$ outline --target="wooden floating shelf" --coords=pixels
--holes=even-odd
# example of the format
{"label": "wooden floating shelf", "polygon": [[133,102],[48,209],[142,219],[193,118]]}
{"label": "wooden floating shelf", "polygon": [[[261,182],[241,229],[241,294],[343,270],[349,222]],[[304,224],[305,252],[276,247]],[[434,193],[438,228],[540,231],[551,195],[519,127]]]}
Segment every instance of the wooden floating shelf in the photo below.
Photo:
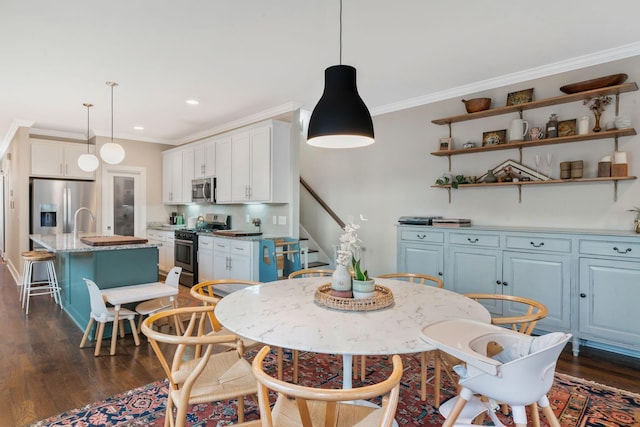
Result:
{"label": "wooden floating shelf", "polygon": [[432,123],[439,125],[444,125],[483,118],[515,112],[521,112],[527,110],[583,100],[601,96],[614,95],[638,90],[638,85],[634,82],[618,85],[571,94],[554,97],[517,105],[494,108],[474,113],[470,113],[438,119],[432,120]]}
{"label": "wooden floating shelf", "polygon": [[[457,188],[484,187],[507,186],[541,185],[558,184],[594,182],[603,182],[635,180],[637,176],[627,176],[625,177],[607,177],[568,179],[556,179],[544,181],[529,181],[507,182],[486,183],[466,184],[459,184]],[[444,189],[452,188],[450,184],[444,185],[437,185],[433,184],[431,188],[446,188]]]}
{"label": "wooden floating shelf", "polygon": [[457,149],[437,151],[431,153],[431,155],[443,157],[483,152],[504,150],[520,148],[529,148],[538,146],[551,145],[566,143],[571,143],[583,141],[615,138],[617,137],[632,136],[637,134],[634,128],[617,129],[582,135],[575,135],[563,137],[551,138],[534,141],[527,141],[515,142],[503,144],[477,147],[465,149]]}

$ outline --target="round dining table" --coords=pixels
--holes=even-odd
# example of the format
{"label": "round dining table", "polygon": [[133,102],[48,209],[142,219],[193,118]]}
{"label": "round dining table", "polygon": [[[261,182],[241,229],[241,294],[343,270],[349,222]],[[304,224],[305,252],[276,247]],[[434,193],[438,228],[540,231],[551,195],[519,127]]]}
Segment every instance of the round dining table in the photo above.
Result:
{"label": "round dining table", "polygon": [[432,286],[391,279],[375,279],[375,283],[389,288],[393,294],[393,304],[385,308],[373,311],[344,311],[327,307],[315,302],[314,295],[318,287],[331,281],[329,277],[311,277],[273,281],[235,291],[221,299],[216,305],[215,314],[222,325],[237,335],[266,344],[278,347],[318,353],[343,355],[343,388],[352,388],[352,356],[357,355],[385,355],[415,353],[436,350],[419,336],[422,328],[435,322],[451,319],[470,319],[490,323],[490,314],[481,304],[460,294]]}

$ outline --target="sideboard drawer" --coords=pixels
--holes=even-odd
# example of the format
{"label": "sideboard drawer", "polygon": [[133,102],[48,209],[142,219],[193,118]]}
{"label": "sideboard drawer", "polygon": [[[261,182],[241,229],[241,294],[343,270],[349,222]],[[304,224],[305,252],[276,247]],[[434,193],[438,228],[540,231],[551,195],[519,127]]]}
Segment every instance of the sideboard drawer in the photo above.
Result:
{"label": "sideboard drawer", "polygon": [[571,251],[571,239],[565,238],[552,238],[533,235],[529,236],[520,236],[506,235],[506,247],[510,249],[536,250],[554,252],[562,252],[567,253]]}
{"label": "sideboard drawer", "polygon": [[500,247],[500,236],[492,234],[470,233],[450,233],[449,239],[451,244],[465,245],[470,246],[495,247]]}
{"label": "sideboard drawer", "polygon": [[640,243],[635,243],[621,240],[619,241],[612,240],[608,241],[592,240],[582,239],[584,240],[580,240],[579,249],[581,255],[584,254],[608,256],[628,258],[640,258]]}
{"label": "sideboard drawer", "polygon": [[401,240],[406,241],[421,242],[425,243],[442,244],[444,243],[444,233],[440,232],[429,231],[415,230],[402,230],[401,235]]}

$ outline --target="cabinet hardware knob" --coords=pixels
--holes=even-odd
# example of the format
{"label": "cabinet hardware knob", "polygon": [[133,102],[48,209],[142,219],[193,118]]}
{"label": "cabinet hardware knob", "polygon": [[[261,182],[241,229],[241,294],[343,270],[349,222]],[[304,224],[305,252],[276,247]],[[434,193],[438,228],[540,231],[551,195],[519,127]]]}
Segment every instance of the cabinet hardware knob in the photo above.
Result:
{"label": "cabinet hardware knob", "polygon": [[627,248],[627,249],[623,251],[618,248],[619,247],[614,247],[613,250],[621,254],[625,254],[632,251],[632,249],[631,248]]}
{"label": "cabinet hardware knob", "polygon": [[443,272],[438,272],[439,277],[440,276],[443,276]]}
{"label": "cabinet hardware knob", "polygon": [[535,244],[532,240],[530,243],[532,246],[537,248],[540,247],[544,246],[544,242],[540,242],[539,244]]}
{"label": "cabinet hardware knob", "polygon": [[428,236],[424,235],[416,235],[417,238],[422,239],[424,239]]}
{"label": "cabinet hardware knob", "polygon": [[586,294],[584,293],[580,293],[580,297],[582,298],[586,298]]}
{"label": "cabinet hardware knob", "polygon": [[473,240],[470,238],[466,239],[471,243],[476,243],[480,240],[477,238],[473,239]]}
{"label": "cabinet hardware knob", "polygon": [[499,279],[498,281],[497,279],[496,284],[501,285],[502,283]]}
{"label": "cabinet hardware knob", "polygon": [[508,282],[504,281],[502,283],[503,286],[508,286]]}

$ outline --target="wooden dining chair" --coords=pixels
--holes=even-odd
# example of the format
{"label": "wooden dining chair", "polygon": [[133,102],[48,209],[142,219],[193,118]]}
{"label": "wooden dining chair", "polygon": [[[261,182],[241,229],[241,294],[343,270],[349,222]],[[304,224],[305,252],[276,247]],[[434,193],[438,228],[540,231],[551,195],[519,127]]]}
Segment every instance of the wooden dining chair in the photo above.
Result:
{"label": "wooden dining chair", "polygon": [[[253,286],[261,284],[261,282],[232,279],[218,279],[201,282],[195,285],[190,290],[190,295],[195,299],[201,301],[203,306],[208,306],[215,307],[220,300],[225,295],[248,286]],[[226,335],[233,333],[222,326],[216,317],[213,311],[207,313],[215,334]],[[262,343],[242,337],[245,350],[253,349],[257,345]]]}
{"label": "wooden dining chair", "polygon": [[[241,338],[233,334],[224,335],[211,333],[213,326],[210,322],[209,314],[214,312],[214,306],[199,306],[173,309],[154,314],[145,319],[142,325],[142,333],[146,335],[169,381],[169,388],[166,406],[165,426],[181,427],[185,425],[189,405],[232,399],[237,399],[238,424],[244,422],[244,396],[257,394],[257,383],[248,361],[242,357],[244,353],[243,342]],[[178,332],[173,334],[160,332],[157,326],[165,323],[174,316],[187,316],[188,322],[183,333]],[[215,351],[230,346],[235,351]]]}
{"label": "wooden dining chair", "polygon": [[[506,327],[514,331],[527,335],[531,335],[538,321],[543,319],[548,315],[548,310],[546,306],[539,302],[528,298],[510,295],[498,294],[470,293],[465,296],[481,303],[489,300],[509,305],[513,311],[522,312],[522,315],[504,317],[493,315],[491,321],[492,324]],[[440,404],[440,394],[442,386],[441,379],[441,373],[443,370],[453,384],[457,384],[458,381],[457,376],[453,371],[453,367],[462,361],[444,352],[437,350],[435,354],[434,363],[434,393],[435,407],[438,408]]]}
{"label": "wooden dining chair", "polygon": [[[438,287],[439,288],[443,288],[444,284],[440,278],[424,274],[416,273],[390,273],[388,274],[380,275],[376,278],[385,278],[398,280]],[[420,352],[421,370],[421,400],[426,400],[427,396],[427,391],[426,387],[427,381],[427,362],[428,352]],[[361,380],[364,380],[366,376],[366,356],[353,357],[354,365],[353,371],[356,378],[358,374],[358,358],[360,362],[360,376]]]}
{"label": "wooden dining chair", "polygon": [[[388,378],[376,384],[350,389],[333,389],[308,387],[289,383],[275,378],[264,371],[263,362],[271,348],[264,346],[256,356],[252,364],[253,373],[258,382],[258,397],[262,427],[285,426],[301,426],[306,427],[321,426],[373,426],[388,427],[392,426],[399,399],[400,382],[403,371],[401,359],[397,354],[392,357],[393,369]],[[382,403],[379,407],[372,404],[362,403],[364,399],[378,398],[382,395]],[[269,390],[277,392],[276,405],[270,406]]]}
{"label": "wooden dining chair", "polygon": [[[289,274],[288,279],[311,277],[331,277],[334,271],[327,269],[300,269],[302,270],[295,271]],[[299,377],[299,350],[292,350],[292,360],[293,370],[292,381],[297,384]],[[284,364],[283,349],[278,347],[276,351],[277,353],[278,379],[283,380],[283,366]]]}

